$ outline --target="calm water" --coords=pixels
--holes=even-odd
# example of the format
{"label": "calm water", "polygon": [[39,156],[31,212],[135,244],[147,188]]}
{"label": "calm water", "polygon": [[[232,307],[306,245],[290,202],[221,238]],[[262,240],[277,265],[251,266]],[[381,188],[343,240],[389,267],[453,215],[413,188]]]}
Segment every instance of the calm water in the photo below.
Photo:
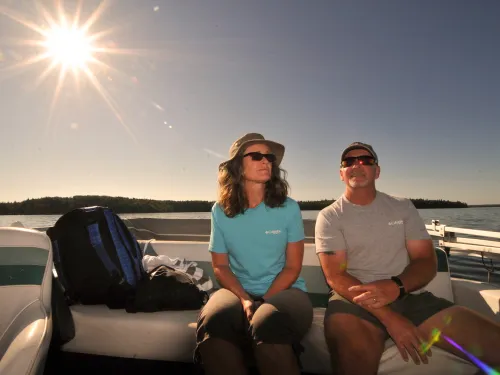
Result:
{"label": "calm water", "polygon": [[[500,232],[500,207],[484,207],[480,208],[450,209],[423,209],[418,211],[426,224],[431,224],[431,220],[436,219],[440,220],[440,223],[449,226],[494,231]],[[465,278],[480,281],[487,281],[487,273],[484,268],[480,257],[476,257],[460,256],[452,253],[450,261],[452,276]],[[44,228],[52,226],[61,215],[19,215],[15,216],[0,216],[0,226],[9,226],[14,222],[18,221],[22,222],[25,227],[34,228]],[[141,214],[119,214],[123,218],[145,218],[194,219],[206,219],[210,218],[210,213],[205,212],[201,213],[163,213]],[[303,219],[315,220],[319,211],[302,211]],[[495,264],[497,272],[493,274],[492,281],[497,284],[500,284],[500,262],[497,260]]]}
{"label": "calm water", "polygon": [[[423,209],[418,211],[426,224],[430,224],[432,219],[439,219],[440,223],[449,226],[461,227],[473,229],[500,231],[500,207],[481,207],[483,208],[447,209]],[[14,222],[19,221],[23,223],[25,227],[34,228],[45,228],[53,225],[61,215],[0,215],[0,226],[8,226]],[[207,212],[180,213],[120,214],[119,216],[123,218],[157,218],[180,219],[209,219],[211,213]],[[302,211],[303,219],[315,220],[319,211]]]}

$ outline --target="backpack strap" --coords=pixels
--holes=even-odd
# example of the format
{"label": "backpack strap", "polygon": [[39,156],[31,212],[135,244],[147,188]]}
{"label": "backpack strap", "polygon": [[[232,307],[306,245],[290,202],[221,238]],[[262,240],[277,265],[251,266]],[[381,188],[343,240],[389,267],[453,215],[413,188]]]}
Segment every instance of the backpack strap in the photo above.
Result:
{"label": "backpack strap", "polygon": [[[139,260],[140,248],[138,254],[136,247],[131,244],[129,239],[127,238],[119,219],[116,215],[111,214],[109,220],[113,220],[115,225],[122,244],[126,249],[129,255],[133,260],[136,280],[140,280],[142,276],[140,268],[141,266]],[[134,241],[133,237],[131,241]],[[132,245],[132,247],[128,245]]]}
{"label": "backpack strap", "polygon": [[124,272],[125,280],[132,286],[136,286],[137,280],[135,275],[135,271],[132,267],[130,260],[134,259],[133,258],[129,251],[124,245],[120,238],[113,216],[113,213],[109,210],[105,208],[104,213],[106,220],[111,236],[113,242],[116,248],[117,254],[121,265]]}
{"label": "backpack strap", "polygon": [[97,254],[109,273],[112,274],[119,274],[118,270],[116,266],[112,261],[109,256],[103,244],[101,236],[99,230],[98,223],[94,223],[86,227],[89,235],[90,241]]}

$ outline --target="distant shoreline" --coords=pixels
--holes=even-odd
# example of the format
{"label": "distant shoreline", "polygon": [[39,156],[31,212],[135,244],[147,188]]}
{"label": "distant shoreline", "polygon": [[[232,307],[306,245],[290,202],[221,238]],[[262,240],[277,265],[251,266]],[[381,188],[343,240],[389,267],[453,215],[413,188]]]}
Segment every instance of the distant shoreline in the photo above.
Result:
{"label": "distant shoreline", "polygon": [[[88,195],[90,196],[58,197],[49,197],[33,199],[28,199],[21,202],[14,202],[0,203],[0,215],[61,215],[77,208],[93,206],[101,206],[108,207],[116,213],[124,214],[147,213],[172,213],[195,212],[210,212],[215,201],[184,201],[162,200],[142,199],[119,197]],[[434,200],[418,198],[407,198],[411,200],[417,209],[457,208],[480,207],[500,207],[500,204],[482,205],[468,205],[464,202],[443,200]],[[323,209],[335,201],[332,199],[322,199],[324,200],[304,201],[297,201],[301,210],[306,211],[315,211]]]}
{"label": "distant shoreline", "polygon": [[[192,213],[207,213],[211,211],[174,211],[162,212],[158,211],[152,212],[114,212],[121,215],[154,214],[179,214],[183,213],[187,214]],[[470,205],[467,207],[430,207],[416,208],[420,210],[443,209],[447,209],[480,208],[493,208],[500,207],[500,204],[493,205]],[[4,214],[0,213],[0,216],[34,216],[55,215],[63,215],[67,212],[61,213],[56,213],[50,212],[52,213],[12,213]],[[301,211],[320,211],[320,209],[301,209]],[[308,218],[303,220],[309,220]]]}

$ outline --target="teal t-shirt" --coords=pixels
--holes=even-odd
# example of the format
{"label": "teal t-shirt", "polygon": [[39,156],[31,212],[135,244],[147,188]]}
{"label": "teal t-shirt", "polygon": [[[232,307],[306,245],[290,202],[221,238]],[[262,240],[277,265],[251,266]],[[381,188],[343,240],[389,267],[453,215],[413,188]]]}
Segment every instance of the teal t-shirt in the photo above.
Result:
{"label": "teal t-shirt", "polygon": [[[265,294],[274,280],[284,267],[286,260],[286,247],[289,242],[296,242],[304,239],[304,228],[300,208],[297,202],[288,197],[282,207],[270,208],[263,202],[255,208],[249,209],[233,218],[228,218],[216,202],[212,208],[211,219],[211,235],[209,247],[209,251],[228,254],[230,268],[248,293],[261,296]],[[307,292],[305,282],[300,276],[292,286]]]}

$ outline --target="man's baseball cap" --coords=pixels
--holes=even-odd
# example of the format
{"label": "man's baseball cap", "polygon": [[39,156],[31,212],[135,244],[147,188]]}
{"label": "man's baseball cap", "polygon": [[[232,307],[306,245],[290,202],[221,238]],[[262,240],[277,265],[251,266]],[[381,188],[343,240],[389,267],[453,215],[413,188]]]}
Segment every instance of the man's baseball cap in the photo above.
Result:
{"label": "man's baseball cap", "polygon": [[345,156],[346,154],[351,151],[357,149],[361,149],[365,150],[371,154],[375,160],[375,163],[378,164],[378,157],[372,146],[368,144],[360,142],[353,142],[342,152],[341,159],[341,163]]}

